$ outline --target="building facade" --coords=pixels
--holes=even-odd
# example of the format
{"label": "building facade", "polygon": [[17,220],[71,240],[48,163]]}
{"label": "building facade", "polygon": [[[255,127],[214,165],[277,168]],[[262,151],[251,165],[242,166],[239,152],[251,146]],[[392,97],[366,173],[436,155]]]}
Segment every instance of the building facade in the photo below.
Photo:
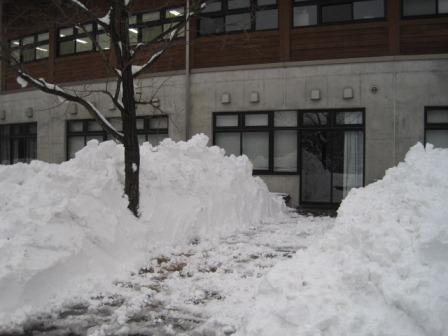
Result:
{"label": "building facade", "polygon": [[[210,143],[224,147],[228,154],[247,154],[254,166],[254,174],[261,176],[271,190],[290,194],[292,205],[317,206],[337,206],[351,188],[365,185],[383,177],[386,170],[401,161],[411,146],[418,142],[429,142],[441,147],[448,147],[448,0],[224,0],[210,2],[179,36],[174,45],[138,83],[137,93],[156,104],[139,108],[139,139],[156,144],[165,137],[184,140],[199,132],[210,136]],[[36,159],[52,162],[61,162],[68,159],[91,139],[107,140],[107,136],[81,107],[28,88],[22,89],[16,81],[16,74],[3,63],[0,120],[0,157],[3,164]],[[32,74],[68,88],[88,89],[103,88],[110,76],[102,65],[102,59],[92,42],[76,27],[54,24],[50,27],[28,25],[19,32],[4,32],[3,37]],[[134,43],[143,42],[185,16],[185,1],[136,1],[130,20],[130,36]],[[119,128],[119,114],[104,97],[92,93],[91,100]],[[86,26],[106,49],[109,42],[106,34],[94,24],[86,22]],[[3,7],[3,22],[11,21],[12,12],[7,3]]]}

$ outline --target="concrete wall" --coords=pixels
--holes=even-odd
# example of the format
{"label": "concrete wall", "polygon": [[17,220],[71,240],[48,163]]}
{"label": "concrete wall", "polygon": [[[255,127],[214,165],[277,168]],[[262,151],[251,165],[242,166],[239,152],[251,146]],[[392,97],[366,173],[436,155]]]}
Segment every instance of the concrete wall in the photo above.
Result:
{"label": "concrete wall", "polygon": [[[202,133],[212,136],[212,112],[235,111],[329,108],[349,108],[354,107],[366,109],[366,184],[382,178],[386,169],[401,161],[409,148],[424,137],[424,107],[434,105],[448,105],[448,56],[430,59],[372,59],[341,61],[337,64],[311,63],[276,65],[250,69],[244,68],[210,69],[206,72],[196,71],[191,76],[191,134]],[[0,96],[1,109],[6,110],[6,120],[0,120],[0,124],[38,121],[38,159],[59,163],[65,159],[65,119],[90,118],[80,107],[74,115],[74,105],[65,103],[61,104],[56,98],[34,91],[4,94]],[[154,94],[161,100],[161,109],[170,116],[169,135],[176,140],[185,139],[184,75],[143,79],[140,84],[144,97],[148,98]],[[287,192],[292,196],[293,204],[297,204],[299,197],[299,176],[262,176],[272,191]],[[92,99],[107,117],[118,116],[117,111],[110,110],[111,104],[103,97],[93,95]],[[343,99],[343,90],[348,87],[353,88],[353,99]],[[320,89],[321,99],[317,101],[310,100],[310,91]],[[252,90],[260,94],[260,102],[255,104],[249,102]],[[231,93],[231,104],[221,104],[222,93]],[[141,115],[157,114],[148,107],[138,110]],[[29,106],[34,108],[34,116],[28,119],[24,112]],[[104,84],[91,84],[96,87]]]}

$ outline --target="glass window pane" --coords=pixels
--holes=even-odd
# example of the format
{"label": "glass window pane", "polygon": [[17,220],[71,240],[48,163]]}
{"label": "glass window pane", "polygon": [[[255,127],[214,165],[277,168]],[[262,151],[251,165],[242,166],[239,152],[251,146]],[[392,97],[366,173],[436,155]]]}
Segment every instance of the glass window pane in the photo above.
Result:
{"label": "glass window pane", "polygon": [[336,124],[341,125],[359,125],[363,124],[363,119],[362,112],[338,112],[336,116]]}
{"label": "glass window pane", "polygon": [[87,32],[92,32],[93,30],[93,24],[86,24],[81,27],[83,28],[78,28],[78,32],[81,34]]}
{"label": "glass window pane", "polygon": [[278,14],[277,10],[265,10],[263,11],[257,11],[256,14],[256,30],[278,29]]}
{"label": "glass window pane", "polygon": [[104,140],[104,136],[100,135],[92,135],[90,136],[86,136],[86,143],[87,143],[92,140],[98,140],[98,142],[103,142]]}
{"label": "glass window pane", "polygon": [[157,12],[146,13],[142,15],[142,21],[145,22],[157,21],[160,20],[160,12],[157,11]]}
{"label": "glass window pane", "polygon": [[68,125],[69,131],[72,132],[82,132],[83,130],[83,122],[81,121],[70,121]]}
{"label": "glass window pane", "polygon": [[66,41],[60,42],[59,47],[59,54],[61,55],[65,55],[74,54],[74,41],[72,40],[68,40],[70,41]]}
{"label": "glass window pane", "polygon": [[346,197],[350,190],[354,188],[358,188],[363,186],[364,155],[363,152],[364,145],[363,140],[363,131],[347,131],[345,132],[338,132],[334,135],[333,146],[332,171],[333,173],[333,202],[339,202]]}
{"label": "glass window pane", "polygon": [[312,126],[317,127],[327,125],[328,120],[327,122],[328,114],[325,112],[305,112],[307,113],[303,113],[303,125],[306,126]]}
{"label": "glass window pane", "polygon": [[440,14],[444,14],[448,13],[448,0],[439,0],[438,9],[438,13]]}
{"label": "glass window pane", "polygon": [[76,41],[76,52],[82,52],[89,51],[93,50],[93,44],[90,38],[86,37],[84,38],[78,38],[74,41]]}
{"label": "glass window pane", "polygon": [[206,6],[203,8],[201,12],[204,13],[220,11],[222,8],[222,4],[221,0],[210,0],[206,2]]}
{"label": "glass window pane", "polygon": [[37,39],[39,41],[48,41],[49,39],[49,33],[41,33],[43,34],[38,34]]}
{"label": "glass window pane", "polygon": [[436,147],[441,148],[448,148],[448,130],[427,130],[426,133],[426,143],[428,143],[432,144]]}
{"label": "glass window pane", "polygon": [[424,15],[431,15],[436,14],[436,0],[403,0],[403,13],[405,16]]}
{"label": "glass window pane", "polygon": [[168,138],[168,134],[164,133],[160,133],[162,134],[149,134],[148,136],[148,140],[151,144],[153,146],[158,146],[160,143],[162,141],[167,138]]}
{"label": "glass window pane", "polygon": [[354,20],[361,19],[366,19],[379,18],[384,17],[384,0],[372,0],[368,1],[362,1],[354,2],[354,8],[353,6],[354,16]]}
{"label": "glass window pane", "polygon": [[49,45],[47,44],[42,45],[38,46],[34,49],[36,49],[36,59],[41,59],[48,58],[49,56]]}
{"label": "glass window pane", "polygon": [[436,123],[434,124],[441,123],[448,123],[448,108],[446,109],[428,110],[427,113],[427,122],[430,123]]}
{"label": "glass window pane", "polygon": [[301,132],[302,155],[301,160],[302,164],[301,181],[301,200],[305,202],[331,202],[330,192],[331,188],[330,153],[330,146],[328,146],[328,139],[327,132],[314,131],[312,132]]}
{"label": "glass window pane", "polygon": [[154,117],[156,118],[151,118],[149,121],[149,128],[152,129],[167,129],[168,127],[168,118],[164,117]]}
{"label": "glass window pane", "polygon": [[12,40],[10,43],[10,47],[12,48],[19,47],[20,45],[20,40],[16,39],[18,40]]}
{"label": "glass window pane", "polygon": [[129,36],[130,44],[132,45],[136,45],[138,42],[138,32],[139,32],[137,28],[129,28]]}
{"label": "glass window pane", "polygon": [[129,25],[133,25],[137,23],[137,16],[135,15],[131,15],[129,18]]}
{"label": "glass window pane", "polygon": [[[166,24],[163,25],[163,31],[166,32],[170,30],[179,25],[179,21],[174,21],[176,22],[173,22]],[[185,27],[179,27],[177,32],[176,37],[181,37],[185,36]],[[171,32],[170,34],[166,34],[162,37],[165,39],[170,39],[171,35]]]}
{"label": "glass window pane", "polygon": [[245,126],[268,126],[268,114],[264,113],[262,114],[246,114],[244,115],[245,121]]}
{"label": "glass window pane", "polygon": [[101,126],[97,121],[93,120],[89,120],[87,125],[88,131],[101,131],[103,130]]}
{"label": "glass window pane", "polygon": [[23,62],[27,62],[34,61],[35,59],[35,49],[33,48],[27,48],[22,50],[22,58]]}
{"label": "glass window pane", "polygon": [[35,41],[34,36],[30,36],[22,38],[22,43],[24,46],[33,44]]}
{"label": "glass window pane", "polygon": [[224,17],[210,18],[205,17],[200,20],[200,34],[202,35],[206,35],[219,34],[224,32]]}
{"label": "glass window pane", "polygon": [[11,64],[15,64],[15,62],[20,62],[20,58],[21,54],[20,49],[16,49],[16,50],[11,51],[11,55],[12,59],[11,60]]}
{"label": "glass window pane", "polygon": [[66,28],[60,29],[59,34],[60,37],[65,37],[73,35],[73,27],[69,28]]}
{"label": "glass window pane", "polygon": [[122,119],[120,118],[111,118],[109,121],[112,126],[118,131],[122,131]]}
{"label": "glass window pane", "polygon": [[236,114],[231,114],[227,115],[217,115],[216,118],[216,127],[237,127],[239,126],[238,115]]}
{"label": "glass window pane", "polygon": [[351,4],[340,4],[336,5],[332,5],[322,6],[322,23],[340,22],[344,21],[348,21],[352,19],[351,10]]}
{"label": "glass window pane", "polygon": [[228,0],[228,8],[231,9],[246,8],[250,6],[250,0]]}
{"label": "glass window pane", "polygon": [[142,134],[140,134],[137,136],[138,138],[139,145],[141,145],[148,140],[146,140],[146,135]]}
{"label": "glass window pane", "polygon": [[281,172],[297,172],[297,131],[293,130],[286,130],[284,131],[274,131],[274,171]]}
{"label": "glass window pane", "polygon": [[144,121],[146,121],[142,118],[137,118],[136,121],[136,126],[138,130],[143,130],[145,128]]}
{"label": "glass window pane", "polygon": [[272,5],[276,5],[277,4],[277,0],[258,0],[257,3],[258,6]]}
{"label": "glass window pane", "polygon": [[165,14],[166,16],[166,18],[175,18],[184,16],[184,11],[185,11],[184,7],[176,7],[178,8],[167,9]]}
{"label": "glass window pane", "polygon": [[151,42],[161,35],[162,31],[162,26],[154,26],[152,27],[147,27],[142,29],[142,42],[145,43]]}
{"label": "glass window pane", "polygon": [[251,17],[250,13],[245,13],[243,14],[227,15],[225,19],[225,24],[226,30],[227,32],[238,31],[250,30],[251,28]]}
{"label": "glass window pane", "polygon": [[316,25],[317,23],[317,6],[312,5],[314,6],[305,6],[295,7],[294,10],[294,26],[296,27],[305,26]]}
{"label": "glass window pane", "polygon": [[97,42],[101,49],[105,50],[109,50],[110,48],[110,37],[105,33],[101,34],[100,33],[97,37]]}
{"label": "glass window pane", "polygon": [[216,133],[215,136],[215,144],[220,147],[224,149],[226,153],[226,155],[230,155],[232,154],[236,156],[240,156],[240,133],[238,132],[234,132],[230,133]]}
{"label": "glass window pane", "polygon": [[84,143],[84,136],[78,136],[74,137],[69,137],[68,140],[68,156],[69,158],[73,158],[75,157],[75,153],[77,152],[85,146]]}
{"label": "glass window pane", "polygon": [[254,170],[269,170],[269,132],[244,132],[243,135],[242,153],[248,156],[253,165]]}
{"label": "glass window pane", "polygon": [[274,126],[277,127],[293,127],[297,126],[297,111],[278,111],[274,113]]}

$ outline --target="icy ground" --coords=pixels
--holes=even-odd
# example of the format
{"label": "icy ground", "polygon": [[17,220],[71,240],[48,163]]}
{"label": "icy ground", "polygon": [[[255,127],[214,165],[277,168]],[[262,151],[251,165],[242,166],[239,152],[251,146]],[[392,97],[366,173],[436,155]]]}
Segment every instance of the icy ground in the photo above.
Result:
{"label": "icy ground", "polygon": [[281,261],[291,258],[296,251],[305,249],[333,224],[334,219],[327,217],[306,217],[292,214],[287,222],[279,223],[270,223],[225,237],[218,242],[194,241],[189,245],[163,251],[153,250],[146,267],[131,275],[127,281],[116,283],[116,292],[100,293],[89,301],[75,301],[49,314],[32,316],[23,324],[2,333],[0,328],[0,335],[72,335],[217,335],[232,335],[242,323],[242,317],[250,313],[251,305],[260,280],[272,267]]}

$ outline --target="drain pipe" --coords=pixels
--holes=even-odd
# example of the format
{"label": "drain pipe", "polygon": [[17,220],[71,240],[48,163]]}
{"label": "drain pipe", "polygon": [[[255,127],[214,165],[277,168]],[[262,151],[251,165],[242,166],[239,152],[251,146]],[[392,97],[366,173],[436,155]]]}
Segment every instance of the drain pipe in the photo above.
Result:
{"label": "drain pipe", "polygon": [[190,130],[191,101],[190,94],[191,94],[190,89],[190,75],[191,71],[190,66],[190,0],[186,0],[186,21],[187,19],[185,30],[185,80],[185,136],[187,141],[191,137]]}

